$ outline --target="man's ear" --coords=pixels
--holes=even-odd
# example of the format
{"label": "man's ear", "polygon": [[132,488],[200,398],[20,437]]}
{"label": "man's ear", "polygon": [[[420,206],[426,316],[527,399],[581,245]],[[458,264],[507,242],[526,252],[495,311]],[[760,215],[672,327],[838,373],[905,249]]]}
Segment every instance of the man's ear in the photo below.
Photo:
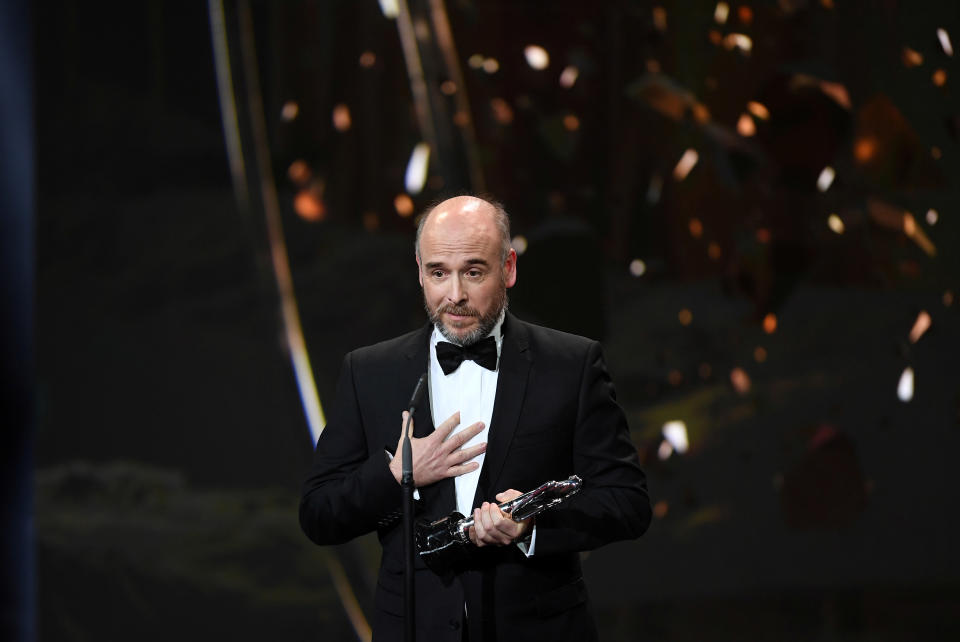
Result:
{"label": "man's ear", "polygon": [[417,266],[418,281],[421,287],[423,286],[423,282],[422,269],[421,264],[420,257],[415,255]]}
{"label": "man's ear", "polygon": [[509,288],[514,286],[517,280],[517,255],[515,250],[511,248],[508,256],[504,264],[504,282],[506,287]]}

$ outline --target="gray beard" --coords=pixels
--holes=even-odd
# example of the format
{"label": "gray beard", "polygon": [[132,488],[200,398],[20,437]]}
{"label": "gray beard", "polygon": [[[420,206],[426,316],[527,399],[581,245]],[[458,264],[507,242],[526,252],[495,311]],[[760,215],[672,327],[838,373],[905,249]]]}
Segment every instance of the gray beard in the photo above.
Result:
{"label": "gray beard", "polygon": [[[508,300],[505,287],[503,288],[497,305],[486,315],[480,316],[474,309],[467,307],[458,308],[457,306],[449,305],[440,306],[436,311],[431,310],[425,299],[424,306],[430,320],[445,339],[454,344],[465,347],[470,346],[487,337],[503,316],[508,308]],[[477,327],[463,336],[456,335],[452,329],[447,327],[442,321],[441,313],[452,311],[458,314],[465,314],[477,317],[478,321]]]}

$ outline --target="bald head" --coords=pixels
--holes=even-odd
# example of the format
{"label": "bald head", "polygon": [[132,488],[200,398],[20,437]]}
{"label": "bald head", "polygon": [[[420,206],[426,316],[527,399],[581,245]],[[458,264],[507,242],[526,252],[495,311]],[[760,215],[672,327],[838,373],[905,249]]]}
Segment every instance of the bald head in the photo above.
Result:
{"label": "bald head", "polygon": [[441,202],[429,210],[421,219],[417,229],[415,249],[417,259],[421,260],[421,242],[425,230],[438,222],[445,226],[455,222],[468,225],[477,233],[485,231],[486,223],[492,223],[494,232],[500,245],[501,261],[506,261],[511,251],[509,217],[500,203],[473,196],[457,196]]}

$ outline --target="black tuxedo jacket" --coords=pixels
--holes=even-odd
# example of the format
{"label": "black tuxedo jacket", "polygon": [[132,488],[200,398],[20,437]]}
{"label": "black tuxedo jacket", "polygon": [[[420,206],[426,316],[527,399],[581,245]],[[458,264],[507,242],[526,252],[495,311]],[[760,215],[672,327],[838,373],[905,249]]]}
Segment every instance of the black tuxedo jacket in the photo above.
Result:
{"label": "black tuxedo jacket", "polygon": [[[471,641],[518,638],[583,641],[596,638],[577,554],[616,540],[639,537],[648,527],[651,515],[645,479],[597,342],[525,323],[508,314],[504,324],[497,390],[485,457],[474,501],[475,506],[510,488],[525,492],[549,480],[562,480],[575,473],[583,479],[583,489],[560,507],[537,516],[535,554],[528,559],[516,546],[474,548],[470,563],[447,586],[417,558],[415,577],[418,640],[459,642],[465,604]],[[403,540],[400,519],[401,489],[389,470],[385,450],[394,450],[401,433],[401,414],[419,377],[427,370],[431,324],[406,335],[349,353],[345,358],[332,411],[318,443],[300,505],[300,523],[306,534],[317,544],[338,544],[376,529],[383,551],[376,592],[373,628],[375,641],[402,640],[403,592]],[[449,479],[419,489],[418,518],[436,519],[455,511],[454,481]],[[426,394],[415,412],[414,435],[422,438],[435,428]]]}

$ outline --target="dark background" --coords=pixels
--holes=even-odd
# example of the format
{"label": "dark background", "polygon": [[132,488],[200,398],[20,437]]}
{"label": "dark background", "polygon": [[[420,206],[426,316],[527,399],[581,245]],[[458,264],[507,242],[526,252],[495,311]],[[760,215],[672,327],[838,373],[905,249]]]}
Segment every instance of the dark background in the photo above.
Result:
{"label": "dark background", "polygon": [[[503,202],[526,243],[510,305],[518,316],[601,339],[649,479],[656,517],[646,537],[590,553],[584,564],[603,638],[613,640],[956,640],[960,581],[955,454],[960,443],[960,148],[956,58],[940,47],[937,28],[960,39],[960,6],[954,3],[804,1],[732,3],[726,24],[717,22],[714,3],[447,1],[484,188]],[[36,463],[37,621],[42,640],[185,639],[352,639],[350,607],[369,611],[378,552],[371,536],[347,546],[318,550],[301,535],[295,518],[299,486],[311,456],[311,440],[285,342],[260,197],[245,207],[236,200],[227,158],[206,3],[81,3],[62,0],[33,7],[36,154]],[[410,150],[421,140],[395,21],[368,1],[253,3],[250,12],[272,169],[297,300],[320,402],[330,402],[342,356],[353,348],[402,333],[424,322],[413,259],[414,218],[396,212]],[[471,183],[457,174],[461,151],[436,163],[423,193],[412,196],[415,212]],[[691,448],[660,459],[663,424],[685,421]],[[549,67],[535,71],[523,57],[529,43],[548,50]],[[696,149],[700,160],[684,180],[672,175],[686,149]],[[916,374],[912,399],[897,399],[898,380],[907,366]],[[352,124],[341,132],[331,120],[335,105],[348,107]],[[750,52],[724,46],[731,33],[750,35]],[[237,87],[242,130],[250,118],[246,86]],[[475,53],[499,62],[494,74],[468,64]],[[922,311],[932,326],[915,342],[908,335]],[[830,189],[818,191],[817,178],[826,165],[837,171]],[[580,70],[572,88],[557,82],[567,65]],[[231,37],[242,4],[226,2]],[[769,119],[747,115],[749,100],[765,105]],[[299,106],[293,121],[280,117],[288,100]],[[830,213],[844,220],[842,235],[827,226]],[[737,132],[742,117],[754,122],[755,134]],[[436,126],[462,132],[447,113]],[[312,178],[290,178],[296,160]],[[241,43],[231,38],[236,73]],[[251,184],[263,177],[247,162]]]}

